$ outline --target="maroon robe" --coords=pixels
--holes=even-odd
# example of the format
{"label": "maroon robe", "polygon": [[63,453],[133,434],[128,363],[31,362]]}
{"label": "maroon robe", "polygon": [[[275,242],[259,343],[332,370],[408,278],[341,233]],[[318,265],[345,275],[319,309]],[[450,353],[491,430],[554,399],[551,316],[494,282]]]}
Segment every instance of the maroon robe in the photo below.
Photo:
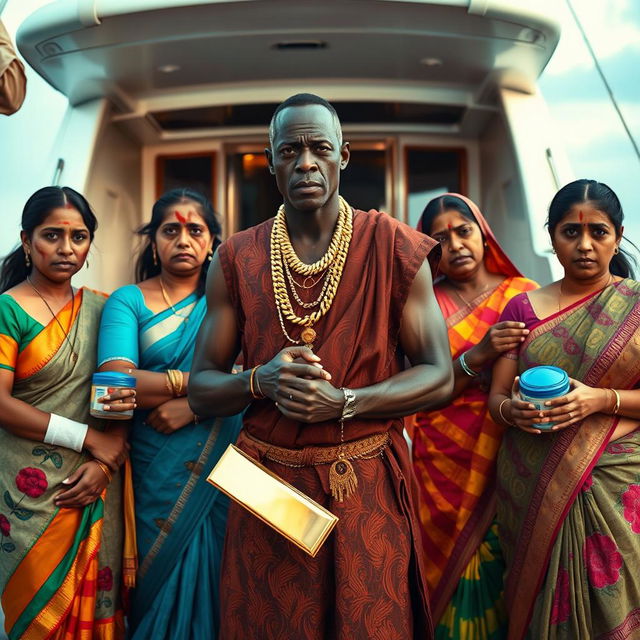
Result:
{"label": "maroon robe", "polygon": [[[374,638],[387,640],[430,639],[433,635],[423,568],[419,525],[416,515],[417,492],[401,419],[355,419],[345,422],[345,442],[388,431],[392,440],[381,457],[351,460],[359,481],[355,494],[338,503],[329,493],[329,464],[294,469],[263,458],[251,442],[241,434],[238,445],[281,477],[340,517],[339,523],[314,559],[233,502],[230,507],[221,578],[221,639],[356,640]],[[328,313],[316,323],[315,350],[336,387],[361,388],[383,381],[402,370],[403,356],[399,353],[398,338],[404,305],[416,274],[436,242],[383,213],[355,211],[350,249],[337,294]],[[290,344],[283,334],[277,317],[270,268],[270,235],[274,220],[270,220],[233,236],[218,249],[229,293],[237,315],[245,368],[266,362]],[[283,416],[270,399],[254,402],[245,413],[243,432],[274,445],[296,449],[312,445],[338,445],[341,439],[338,420],[311,424],[299,423]],[[298,339],[300,329],[285,320],[288,333]]]}

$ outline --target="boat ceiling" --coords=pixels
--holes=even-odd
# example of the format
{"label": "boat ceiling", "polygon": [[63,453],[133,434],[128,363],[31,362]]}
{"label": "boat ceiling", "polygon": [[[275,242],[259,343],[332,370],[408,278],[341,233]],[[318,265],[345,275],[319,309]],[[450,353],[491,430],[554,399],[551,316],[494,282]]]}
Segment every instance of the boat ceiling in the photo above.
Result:
{"label": "boat ceiling", "polygon": [[481,100],[493,85],[509,83],[530,91],[556,46],[559,35],[557,24],[545,13],[528,8],[524,1],[488,0],[435,0],[431,2],[386,0],[256,0],[171,2],[160,0],[57,0],[30,15],[18,29],[18,47],[31,66],[74,104],[107,96],[122,114],[160,113],[234,104],[276,103],[288,94],[289,88],[340,88],[323,92],[327,97],[353,101],[390,100],[436,104],[465,105]]}

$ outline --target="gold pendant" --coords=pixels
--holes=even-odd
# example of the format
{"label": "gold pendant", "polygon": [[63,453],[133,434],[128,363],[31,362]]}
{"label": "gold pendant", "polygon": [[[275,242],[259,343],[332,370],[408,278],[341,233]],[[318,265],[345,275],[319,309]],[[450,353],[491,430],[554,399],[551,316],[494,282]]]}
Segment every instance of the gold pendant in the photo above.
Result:
{"label": "gold pendant", "polygon": [[311,326],[307,326],[302,330],[301,334],[301,338],[305,345],[311,349],[313,349],[313,343],[317,335],[315,331]]}
{"label": "gold pendant", "polygon": [[336,461],[332,463],[329,473],[329,484],[332,497],[339,502],[342,502],[345,497],[350,497],[356,490],[358,482],[353,466],[349,460],[343,457],[339,457]]}

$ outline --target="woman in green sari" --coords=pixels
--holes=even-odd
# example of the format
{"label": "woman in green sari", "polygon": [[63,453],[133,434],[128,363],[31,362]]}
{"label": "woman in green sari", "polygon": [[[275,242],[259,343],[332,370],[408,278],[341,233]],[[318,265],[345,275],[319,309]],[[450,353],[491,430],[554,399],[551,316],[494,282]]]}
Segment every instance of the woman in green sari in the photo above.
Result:
{"label": "woman in green sari", "polygon": [[208,200],[190,189],[177,189],[165,194],[154,204],[151,221],[141,231],[149,239],[138,262],[138,284],[125,286],[114,292],[106,304],[100,329],[99,358],[100,369],[129,372],[137,378],[137,400],[140,407],[135,413],[130,439],[136,511],[136,527],[140,568],[129,619],[131,640],[213,640],[216,636],[219,622],[218,587],[221,553],[226,527],[228,499],[206,481],[207,476],[230,442],[234,442],[241,427],[240,417],[200,421],[188,405],[186,394],[196,335],[207,307],[203,289],[210,260],[218,241],[220,226]]}
{"label": "woman in green sari", "polygon": [[[565,272],[562,280],[511,299],[500,319],[523,321],[530,331],[519,352],[499,359],[494,368],[490,404],[493,417],[508,427],[498,456],[498,533],[507,564],[505,591],[509,613],[509,639],[637,639],[640,628],[640,475],[640,333],[640,283],[633,280],[629,261],[620,249],[623,214],[616,194],[605,184],[580,179],[562,188],[551,202],[548,225],[553,248]],[[571,380],[570,393],[546,402],[547,410],[538,411],[518,395],[518,374],[535,365],[555,365],[567,371]]]}
{"label": "woman in green sari", "polygon": [[[84,264],[98,223],[84,197],[70,188],[47,187],[36,192],[26,203],[22,218],[21,246],[4,260],[0,279],[0,496],[0,584],[6,631],[10,640],[43,638],[77,640],[85,638],[111,640],[124,637],[123,613],[120,604],[122,533],[119,467],[127,455],[126,433],[122,427],[111,426],[104,433],[100,423],[88,417],[91,380],[96,364],[97,331],[105,296],[84,288],[74,291],[70,279]],[[135,407],[134,391],[112,393],[110,410],[125,411]]]}

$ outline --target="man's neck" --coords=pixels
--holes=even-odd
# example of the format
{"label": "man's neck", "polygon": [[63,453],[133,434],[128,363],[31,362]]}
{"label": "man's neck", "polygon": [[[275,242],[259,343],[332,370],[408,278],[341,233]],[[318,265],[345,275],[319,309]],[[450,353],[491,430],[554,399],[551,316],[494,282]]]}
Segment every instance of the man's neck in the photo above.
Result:
{"label": "man's neck", "polygon": [[296,253],[303,262],[310,264],[321,258],[327,250],[331,241],[339,215],[339,201],[336,193],[336,197],[331,199],[321,208],[314,211],[299,211],[285,203],[285,212],[288,230],[291,241]]}

